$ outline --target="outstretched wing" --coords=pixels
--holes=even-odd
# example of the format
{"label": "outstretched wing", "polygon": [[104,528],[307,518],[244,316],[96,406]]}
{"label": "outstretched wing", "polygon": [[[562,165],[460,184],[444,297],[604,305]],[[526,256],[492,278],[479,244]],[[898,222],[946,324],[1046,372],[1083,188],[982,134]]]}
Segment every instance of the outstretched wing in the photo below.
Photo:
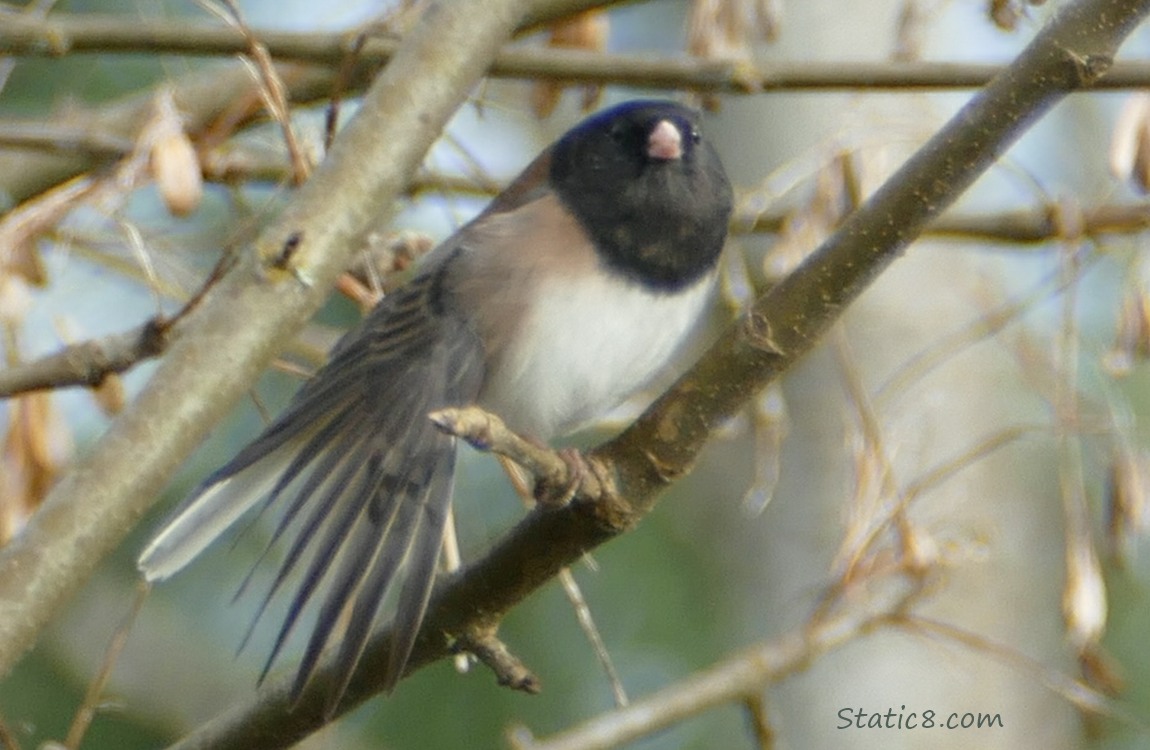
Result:
{"label": "outstretched wing", "polygon": [[301,614],[321,589],[325,590],[294,686],[296,698],[314,673],[320,656],[340,629],[336,688],[330,698],[332,708],[339,702],[369,636],[382,601],[396,579],[402,578],[386,679],[389,689],[400,678],[423,616],[434,577],[451,495],[455,456],[455,439],[440,432],[426,416],[435,409],[474,402],[484,375],[483,345],[471,324],[442,286],[458,251],[383,300],[361,324],[338,343],[328,364],[304,385],[288,408],[259,436],[202,484],[142,553],[138,565],[150,581],[165,578],[180,569],[250,509],[275,507],[280,514],[269,545],[290,538],[283,560],[258,609],[251,627],[293,572],[301,575],[260,680],[273,664]]}

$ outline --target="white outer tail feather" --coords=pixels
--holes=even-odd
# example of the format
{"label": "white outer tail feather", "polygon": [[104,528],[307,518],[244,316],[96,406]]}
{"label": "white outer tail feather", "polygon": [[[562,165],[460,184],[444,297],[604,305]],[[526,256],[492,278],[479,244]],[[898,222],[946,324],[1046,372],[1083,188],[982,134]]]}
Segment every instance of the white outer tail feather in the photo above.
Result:
{"label": "white outer tail feather", "polygon": [[279,461],[265,459],[237,475],[226,478],[205,488],[163,527],[144,549],[136,564],[148,582],[165,580],[186,566],[265,496],[272,488],[282,469]]}

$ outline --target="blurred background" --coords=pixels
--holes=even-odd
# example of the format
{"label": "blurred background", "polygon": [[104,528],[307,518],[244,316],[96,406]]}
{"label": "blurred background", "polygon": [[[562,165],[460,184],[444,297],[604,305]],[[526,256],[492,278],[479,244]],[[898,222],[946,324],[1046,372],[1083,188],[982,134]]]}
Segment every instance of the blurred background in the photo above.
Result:
{"label": "blurred background", "polygon": [[[1041,121],[860,299],[818,348],[729,426],[643,523],[573,571],[628,695],[638,699],[745,649],[802,630],[815,618],[889,602],[891,586],[915,592],[909,612],[811,657],[801,670],[764,688],[762,705],[777,748],[1137,748],[1148,743],[1150,676],[1147,524],[1150,265],[1145,244],[1147,103],[1131,91],[1075,95]],[[0,321],[8,366],[178,310],[228,248],[236,252],[291,194],[281,130],[266,118],[234,132],[191,132],[208,179],[190,207],[180,207],[152,178],[158,156],[129,141],[122,156],[99,152],[101,188],[54,211],[48,186],[32,187],[32,171],[87,145],[61,142],[58,155],[16,146],[7,125],[54,122],[100,137],[100,116],[135,95],[155,97],[198,76],[236,75],[236,61],[163,54],[95,54],[0,59],[0,248]],[[380,218],[376,246],[418,250],[444,237],[482,207],[488,195],[590,108],[642,95],[674,96],[708,107],[705,123],[740,194],[721,297],[693,355],[751,297],[787,271],[969,98],[970,91],[814,90],[697,99],[666,90],[542,88],[529,82],[489,81],[478,88],[427,160],[423,190]],[[530,46],[568,43],[595,51],[840,66],[897,62],[1008,63],[1061,4],[995,0],[686,0],[630,4],[518,42]],[[251,695],[275,630],[274,612],[237,657],[257,596],[231,598],[268,537],[259,524],[221,544],[146,598],[118,655],[81,748],[158,748]],[[543,681],[539,697],[500,689],[482,665],[461,676],[448,661],[431,666],[303,743],[305,747],[483,748],[504,746],[504,733],[520,724],[541,738],[612,708],[613,692],[560,585],[552,584],[511,613],[501,636]],[[25,749],[62,741],[138,595],[133,559],[168,509],[287,402],[302,376],[360,312],[348,298],[336,295],[252,394],[185,465],[152,514],[99,570],[0,687],[0,713],[9,739]],[[97,391],[76,388],[0,401],[0,528],[12,535],[72,456],[82,454],[150,373],[146,361]],[[455,508],[463,559],[476,558],[524,513],[523,507],[495,460],[465,449]],[[242,0],[243,17],[255,30],[350,31],[394,11],[385,2]],[[641,748],[733,748],[767,746],[742,704],[708,710],[631,746]],[[7,14],[92,13],[152,21],[223,23],[203,5],[175,0],[0,3],[0,27]],[[948,730],[843,728],[843,711],[873,713],[1001,716],[995,727]],[[292,116],[306,153],[322,159],[325,101]],[[590,445],[619,428],[641,403],[575,439]],[[1150,37],[1141,28],[1122,51],[1129,60],[1145,55]]]}

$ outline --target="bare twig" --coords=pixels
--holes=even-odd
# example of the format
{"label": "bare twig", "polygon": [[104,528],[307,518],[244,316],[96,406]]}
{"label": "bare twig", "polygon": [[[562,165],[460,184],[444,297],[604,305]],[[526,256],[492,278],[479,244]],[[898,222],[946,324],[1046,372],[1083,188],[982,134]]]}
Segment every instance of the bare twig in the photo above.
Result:
{"label": "bare twig", "polygon": [[366,32],[360,32],[356,37],[339,66],[332,90],[328,107],[325,113],[324,142],[324,151],[328,150],[334,141],[339,123],[343,97],[353,81],[354,68],[359,61],[364,46],[369,38]]}
{"label": "bare twig", "polygon": [[616,706],[620,708],[629,704],[629,699],[619,674],[595,622],[590,608],[570,568],[565,568],[557,575],[566,596],[574,611],[579,624],[590,644],[610,685]]}
{"label": "bare twig", "polygon": [[754,694],[747,696],[743,701],[753,734],[760,750],[772,750],[775,746],[775,736],[768,712],[765,691],[758,691]]}
{"label": "bare twig", "polygon": [[151,587],[142,581],[137,587],[137,594],[128,612],[116,630],[110,643],[99,671],[88,687],[82,703],[73,720],[63,746],[69,750],[78,750],[89,727],[96,714],[98,706],[112,671],[127,641],[128,635],[148,595]]}
{"label": "bare twig", "polygon": [[105,132],[95,131],[88,127],[64,124],[53,121],[0,121],[0,147],[37,149],[48,152],[73,151],[96,157],[116,157],[126,154],[134,148],[134,144],[130,139]]}
{"label": "bare twig", "polygon": [[492,629],[484,627],[471,629],[460,634],[456,641],[455,647],[460,650],[464,650],[472,654],[494,672],[500,685],[536,695],[540,690],[540,684],[537,677],[499,640]]}
{"label": "bare twig", "polygon": [[[1051,207],[1039,206],[1035,208],[979,213],[948,213],[933,221],[923,234],[934,238],[981,241],[1023,245],[1046,244],[1061,237],[1061,229]],[[88,125],[81,127],[50,119],[0,122],[0,148],[28,149],[105,158],[112,158],[130,153],[135,144],[112,129],[104,130]],[[228,183],[243,179],[277,182],[292,179],[292,173],[279,154],[263,149],[254,150],[230,144],[201,153],[205,179]],[[1086,237],[1139,233],[1150,229],[1150,206],[1145,203],[1120,203],[1083,207],[1081,213],[1081,231]],[[495,195],[504,185],[478,181],[473,178],[433,172],[420,172],[407,188],[410,195],[429,193],[457,193],[481,197]],[[789,215],[783,210],[758,211],[743,207],[732,217],[731,234],[776,233],[783,229]],[[745,199],[735,203],[745,206]]]}
{"label": "bare twig", "polygon": [[[571,568],[563,568],[557,575],[566,597],[576,616],[577,621],[589,642],[606,676],[614,697],[616,706],[625,706],[630,702],[617,669],[595,622],[593,614],[579,585],[575,578]],[[525,469],[505,456],[498,456],[500,464],[511,482],[516,493],[527,508],[534,507],[536,501],[530,483],[531,478]],[[592,571],[598,570],[589,552],[582,560]]]}
{"label": "bare twig", "polygon": [[165,322],[156,317],[134,329],[68,346],[59,351],[34,361],[0,370],[0,398],[10,397],[21,393],[79,385],[93,387],[100,385],[109,374],[125,372],[139,362],[159,354],[166,348],[169,327]]}
{"label": "bare twig", "polygon": [[142,361],[159,355],[167,348],[174,327],[200,304],[206,295],[219,281],[235,260],[234,256],[226,253],[217,263],[195,294],[186,301],[177,313],[170,317],[156,316],[132,330],[66,346],[62,350],[31,362],[13,366],[0,370],[0,399],[27,392],[74,386],[99,387],[108,376],[124,372]]}
{"label": "bare twig", "polygon": [[919,579],[897,576],[889,586],[876,587],[879,592],[865,597],[863,607],[841,606],[823,620],[812,622],[715,664],[696,674],[646,697],[634,701],[627,707],[603,713],[579,725],[542,740],[535,740],[526,729],[517,730],[511,739],[516,750],[606,750],[661,730],[723,704],[743,702],[749,696],[758,694],[767,686],[804,669],[815,659],[892,621],[914,601],[921,591]]}
{"label": "bare twig", "polygon": [[1150,730],[1145,719],[1128,710],[1085,682],[1074,678],[1059,670],[1045,665],[1017,650],[979,634],[948,623],[911,613],[907,613],[892,618],[889,624],[914,634],[927,636],[956,644],[968,649],[982,653],[1021,672],[1032,676],[1050,690],[1081,710],[1118,719],[1145,732]]}
{"label": "bare twig", "polygon": [[280,126],[287,152],[291,161],[293,183],[299,186],[305,182],[312,169],[311,160],[306,156],[292,125],[288,102],[287,89],[273,62],[272,57],[267,47],[244,20],[239,7],[233,0],[219,0],[219,6],[212,0],[201,0],[200,4],[227,21],[242,34],[248,48],[246,52],[250,59],[254,78],[258,81],[260,94],[266,108],[272,117]]}

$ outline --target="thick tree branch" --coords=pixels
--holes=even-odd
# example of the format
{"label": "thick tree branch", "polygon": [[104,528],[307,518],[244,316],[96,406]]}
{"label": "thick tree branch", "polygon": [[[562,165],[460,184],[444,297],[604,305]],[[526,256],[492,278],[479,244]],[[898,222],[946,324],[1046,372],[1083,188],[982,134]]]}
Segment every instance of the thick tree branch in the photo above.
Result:
{"label": "thick tree branch", "polygon": [[[283,343],[319,305],[371,222],[389,209],[429,147],[526,12],[564,14],[589,5],[582,0],[491,0],[483,3],[433,3],[364,100],[361,110],[342,132],[324,164],[255,242],[252,250],[173,331],[176,340],[145,389],[52,492],[21,534],[0,552],[0,675],[5,674],[36,638],[51,617],[156,499],[173,472],[211,427],[241,397]],[[285,264],[284,248],[295,248]]]}
{"label": "thick tree branch", "polygon": [[[752,395],[806,353],[849,303],[1039,117],[1070,92],[1092,86],[1109,65],[1120,43],[1150,10],[1150,0],[1080,0],[1064,8],[1011,65],[961,111],[845,222],[844,226],[792,274],[762,298],[710,348],[704,357],[623,434],[591,453],[615,471],[621,494],[592,502],[579,497],[560,509],[537,509],[500,540],[489,553],[436,587],[407,669],[411,672],[450,653],[450,634],[496,624],[509,609],[588,551],[630,528],[653,507],[662,488],[686,472],[714,429],[738,411]],[[289,679],[265,685],[250,704],[238,706],[205,725],[176,746],[180,748],[259,748],[289,745],[321,725],[333,672],[324,666],[292,709]],[[347,711],[379,690],[391,640],[390,627],[374,634],[338,711]]]}

